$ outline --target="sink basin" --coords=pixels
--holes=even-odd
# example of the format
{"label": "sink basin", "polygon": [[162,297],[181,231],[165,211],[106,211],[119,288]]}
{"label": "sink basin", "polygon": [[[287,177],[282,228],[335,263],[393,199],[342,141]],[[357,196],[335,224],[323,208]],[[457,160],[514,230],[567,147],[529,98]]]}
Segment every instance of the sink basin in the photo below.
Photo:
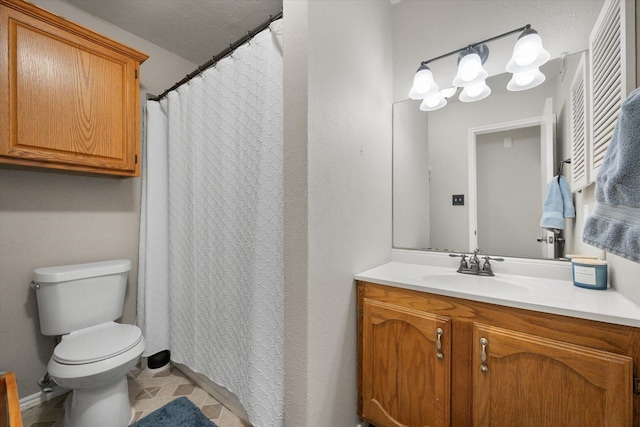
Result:
{"label": "sink basin", "polygon": [[423,280],[427,283],[434,286],[444,286],[448,287],[452,290],[467,291],[474,291],[483,290],[488,292],[505,293],[527,293],[531,291],[526,286],[513,281],[507,280],[493,276],[479,276],[457,273],[450,274],[437,274],[424,276]]}

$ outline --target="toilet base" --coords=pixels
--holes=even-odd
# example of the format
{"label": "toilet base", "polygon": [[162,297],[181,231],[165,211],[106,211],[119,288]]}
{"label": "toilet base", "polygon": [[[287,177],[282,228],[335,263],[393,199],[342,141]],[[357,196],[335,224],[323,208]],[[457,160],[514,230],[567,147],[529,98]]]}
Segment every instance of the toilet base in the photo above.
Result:
{"label": "toilet base", "polygon": [[85,389],[75,389],[66,399],[63,427],[127,427],[132,419],[133,412],[129,401],[127,380],[125,376],[122,379],[102,387]]}

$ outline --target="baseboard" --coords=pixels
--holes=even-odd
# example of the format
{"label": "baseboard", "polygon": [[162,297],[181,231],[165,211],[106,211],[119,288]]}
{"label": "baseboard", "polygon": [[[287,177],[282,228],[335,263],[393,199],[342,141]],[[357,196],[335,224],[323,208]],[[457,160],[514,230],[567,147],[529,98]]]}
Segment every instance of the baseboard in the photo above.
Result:
{"label": "baseboard", "polygon": [[55,398],[64,395],[71,390],[55,385],[53,391],[46,393],[42,392],[38,392],[20,399],[20,407],[21,411],[34,407],[40,404]]}
{"label": "baseboard", "polygon": [[239,417],[244,422],[246,426],[251,426],[248,415],[245,409],[236,396],[225,388],[216,384],[203,375],[195,372],[186,366],[177,362],[171,361],[171,364],[191,379],[225,407]]}

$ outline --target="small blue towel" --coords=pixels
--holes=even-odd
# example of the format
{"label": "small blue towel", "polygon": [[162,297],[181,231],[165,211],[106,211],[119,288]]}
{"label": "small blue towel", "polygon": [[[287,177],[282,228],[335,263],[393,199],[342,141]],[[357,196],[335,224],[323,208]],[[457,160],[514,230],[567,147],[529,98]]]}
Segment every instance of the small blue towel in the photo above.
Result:
{"label": "small blue towel", "polygon": [[572,195],[567,180],[562,176],[555,176],[549,183],[547,187],[547,196],[543,205],[543,214],[540,223],[540,227],[552,231],[563,230],[565,227],[565,218],[575,218],[575,209],[573,204]]}
{"label": "small blue towel", "polygon": [[614,130],[613,136],[607,150],[600,170],[597,175],[595,191],[596,205],[593,213],[586,219],[583,231],[584,242],[636,262],[640,262],[640,89],[635,89],[622,104],[620,114]]}

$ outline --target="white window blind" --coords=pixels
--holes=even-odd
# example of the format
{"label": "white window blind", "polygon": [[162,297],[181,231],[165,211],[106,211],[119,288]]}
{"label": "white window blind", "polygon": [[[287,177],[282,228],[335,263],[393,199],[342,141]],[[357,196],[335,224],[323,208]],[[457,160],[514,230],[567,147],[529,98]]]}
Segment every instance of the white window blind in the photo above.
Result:
{"label": "white window blind", "polygon": [[590,124],[591,147],[589,151],[590,163],[590,180],[594,181],[612,137],[622,102],[633,88],[635,80],[635,29],[634,22],[635,8],[634,1],[620,0],[606,0],[589,39],[590,88],[592,113]]}

